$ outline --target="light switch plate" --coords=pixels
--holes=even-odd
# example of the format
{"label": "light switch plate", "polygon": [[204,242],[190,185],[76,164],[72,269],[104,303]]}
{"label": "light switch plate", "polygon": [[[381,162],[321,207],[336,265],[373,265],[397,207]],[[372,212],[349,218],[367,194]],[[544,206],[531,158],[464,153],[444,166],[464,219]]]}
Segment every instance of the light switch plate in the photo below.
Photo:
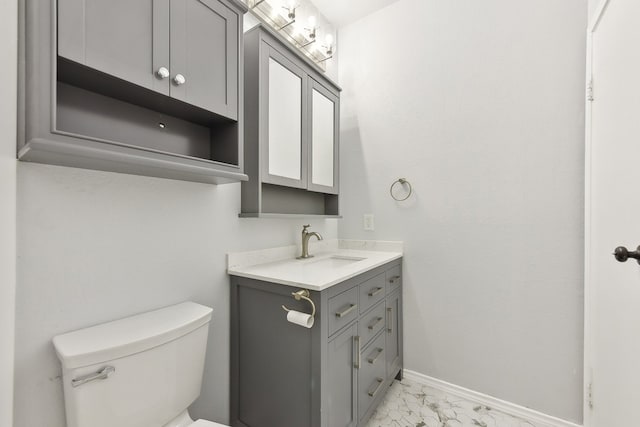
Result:
{"label": "light switch plate", "polygon": [[374,231],[375,227],[374,226],[374,215],[372,214],[364,214],[363,219],[363,227],[365,231]]}

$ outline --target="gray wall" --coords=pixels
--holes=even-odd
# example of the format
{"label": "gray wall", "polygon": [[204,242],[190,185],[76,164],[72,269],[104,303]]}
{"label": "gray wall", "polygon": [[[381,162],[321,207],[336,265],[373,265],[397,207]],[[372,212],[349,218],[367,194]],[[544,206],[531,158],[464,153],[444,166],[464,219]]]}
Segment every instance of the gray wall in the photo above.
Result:
{"label": "gray wall", "polygon": [[[582,419],[583,281],[583,151],[586,0],[481,0],[402,0],[339,30],[340,83],[342,87],[342,198],[344,219],[339,226],[340,237],[405,240],[405,366],[409,369],[575,422]],[[414,196],[405,203],[395,203],[389,196],[390,183],[403,176],[413,184]],[[376,231],[362,231],[362,214],[375,213]]]}
{"label": "gray wall", "polygon": [[[217,186],[51,166],[20,163],[18,170],[18,264],[16,368],[16,427],[61,427],[65,425],[60,368],[50,341],[54,335],[186,300],[192,300],[213,307],[202,396],[192,410],[193,415],[221,422],[228,421],[229,386],[229,282],[225,272],[225,253],[297,243],[303,220],[271,220],[239,219],[240,184]],[[327,238],[336,238],[336,220],[310,222]]]}
{"label": "gray wall", "polygon": [[16,251],[15,241],[16,227],[16,161],[15,157],[16,131],[16,86],[17,72],[17,1],[2,1],[0,5],[0,51],[3,55],[0,70],[0,79],[3,83],[0,87],[0,426],[12,426],[14,331],[14,306]]}

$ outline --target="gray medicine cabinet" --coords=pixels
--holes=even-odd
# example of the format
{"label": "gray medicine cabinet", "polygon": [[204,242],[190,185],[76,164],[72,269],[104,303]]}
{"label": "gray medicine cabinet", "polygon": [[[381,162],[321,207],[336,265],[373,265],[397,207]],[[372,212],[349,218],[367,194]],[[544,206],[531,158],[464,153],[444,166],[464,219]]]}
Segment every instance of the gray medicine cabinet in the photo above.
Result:
{"label": "gray medicine cabinet", "polygon": [[266,26],[258,25],[244,34],[245,146],[245,170],[250,179],[242,184],[242,217],[284,217],[299,216],[322,217],[339,217],[338,203],[339,183],[339,131],[340,87],[321,73],[315,64]]}
{"label": "gray medicine cabinet", "polygon": [[239,0],[151,0],[142,2],[125,0],[20,0],[20,78],[18,159],[27,161],[216,184],[246,180],[243,168],[243,95],[240,77],[243,72],[243,16],[248,7]]}

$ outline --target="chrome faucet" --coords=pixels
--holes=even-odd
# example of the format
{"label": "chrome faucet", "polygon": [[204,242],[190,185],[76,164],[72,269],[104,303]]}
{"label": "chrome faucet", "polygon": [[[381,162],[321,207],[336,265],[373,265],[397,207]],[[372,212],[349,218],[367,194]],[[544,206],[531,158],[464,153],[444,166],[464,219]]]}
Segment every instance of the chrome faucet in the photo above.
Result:
{"label": "chrome faucet", "polygon": [[308,246],[310,237],[315,236],[319,240],[323,240],[323,237],[319,233],[315,232],[308,232],[307,229],[311,225],[303,225],[302,236],[302,254],[296,259],[306,259],[314,256],[309,254]]}

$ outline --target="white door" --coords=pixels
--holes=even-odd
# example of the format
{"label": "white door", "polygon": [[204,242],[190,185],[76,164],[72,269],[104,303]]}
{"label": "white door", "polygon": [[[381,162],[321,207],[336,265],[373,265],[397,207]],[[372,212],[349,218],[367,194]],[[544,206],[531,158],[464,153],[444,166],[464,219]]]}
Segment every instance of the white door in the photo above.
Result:
{"label": "white door", "polygon": [[[589,51],[588,78],[592,76],[593,100],[587,107],[586,196],[586,289],[585,379],[586,386],[585,413],[585,425],[589,427],[628,427],[640,425],[636,414],[640,399],[640,266],[634,258],[624,263],[618,262],[612,254],[617,246],[625,246],[631,251],[635,251],[640,243],[640,0],[610,0],[603,3],[589,34]],[[589,396],[589,383],[593,393]]]}

